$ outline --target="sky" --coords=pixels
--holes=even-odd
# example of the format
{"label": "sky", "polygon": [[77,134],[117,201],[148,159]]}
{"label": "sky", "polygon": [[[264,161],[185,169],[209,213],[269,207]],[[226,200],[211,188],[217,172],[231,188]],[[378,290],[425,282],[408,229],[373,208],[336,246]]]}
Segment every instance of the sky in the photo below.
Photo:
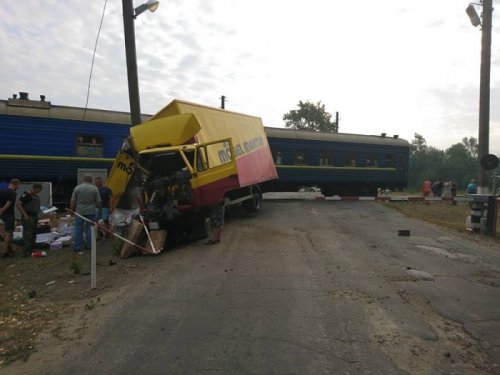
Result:
{"label": "sky", "polygon": [[[333,117],[339,112],[339,131],[345,133],[398,135],[410,142],[416,133],[422,135],[429,145],[443,150],[467,137],[478,137],[481,30],[472,26],[465,12],[469,2],[458,0],[387,0],[380,2],[369,0],[346,1],[328,0],[162,0],[156,13],[145,12],[135,19],[137,58],[142,113],[154,114],[175,98],[216,107],[220,106],[220,96],[227,96],[226,109],[261,117],[265,126],[284,127],[283,114],[298,108],[299,101],[321,102]],[[0,99],[6,99],[21,91],[27,91],[35,101],[41,93],[54,105],[85,107],[92,60],[105,0],[25,0],[0,2],[0,61],[2,68],[0,83]],[[98,41],[90,86],[88,107],[129,112],[128,91],[123,30],[122,1],[108,0]],[[490,152],[500,156],[500,16],[498,10],[493,13],[491,60]]]}

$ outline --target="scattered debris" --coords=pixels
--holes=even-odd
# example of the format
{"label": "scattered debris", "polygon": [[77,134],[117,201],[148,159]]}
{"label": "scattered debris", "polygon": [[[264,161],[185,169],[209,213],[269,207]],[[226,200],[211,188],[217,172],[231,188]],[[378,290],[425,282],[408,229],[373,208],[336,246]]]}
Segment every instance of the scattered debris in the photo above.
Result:
{"label": "scattered debris", "polygon": [[36,298],[37,296],[37,292],[35,290],[31,290],[33,291],[28,292],[28,298],[33,299],[31,298]]}
{"label": "scattered debris", "polygon": [[398,236],[410,236],[410,230],[399,230],[398,232]]}

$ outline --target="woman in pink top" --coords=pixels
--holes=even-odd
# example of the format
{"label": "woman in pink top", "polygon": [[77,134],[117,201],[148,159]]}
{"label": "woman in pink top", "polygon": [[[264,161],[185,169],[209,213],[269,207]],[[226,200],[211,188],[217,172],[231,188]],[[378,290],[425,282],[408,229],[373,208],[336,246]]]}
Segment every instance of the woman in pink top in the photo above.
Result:
{"label": "woman in pink top", "polygon": [[427,178],[423,183],[422,187],[422,191],[424,198],[429,196],[431,191],[432,184],[430,180],[430,179]]}

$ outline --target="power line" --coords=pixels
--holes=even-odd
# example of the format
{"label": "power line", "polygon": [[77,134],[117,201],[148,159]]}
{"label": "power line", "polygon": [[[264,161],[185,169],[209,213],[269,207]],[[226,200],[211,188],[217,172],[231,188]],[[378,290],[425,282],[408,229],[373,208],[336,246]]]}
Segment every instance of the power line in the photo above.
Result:
{"label": "power line", "polygon": [[103,10],[99,27],[95,43],[92,60],[87,90],[86,100],[83,118],[83,120],[85,120],[89,99],[91,81],[92,77],[94,63],[95,59],[96,51],[100,34],[104,19],[107,2],[107,0],[105,0]]}

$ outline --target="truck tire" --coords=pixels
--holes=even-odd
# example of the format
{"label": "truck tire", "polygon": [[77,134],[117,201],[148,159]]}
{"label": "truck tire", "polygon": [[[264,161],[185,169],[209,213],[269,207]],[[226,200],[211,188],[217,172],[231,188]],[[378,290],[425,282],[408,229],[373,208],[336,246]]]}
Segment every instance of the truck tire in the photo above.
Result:
{"label": "truck tire", "polygon": [[262,197],[260,193],[255,191],[253,192],[252,193],[252,198],[247,200],[243,202],[243,207],[247,213],[255,213],[260,211],[262,206]]}

